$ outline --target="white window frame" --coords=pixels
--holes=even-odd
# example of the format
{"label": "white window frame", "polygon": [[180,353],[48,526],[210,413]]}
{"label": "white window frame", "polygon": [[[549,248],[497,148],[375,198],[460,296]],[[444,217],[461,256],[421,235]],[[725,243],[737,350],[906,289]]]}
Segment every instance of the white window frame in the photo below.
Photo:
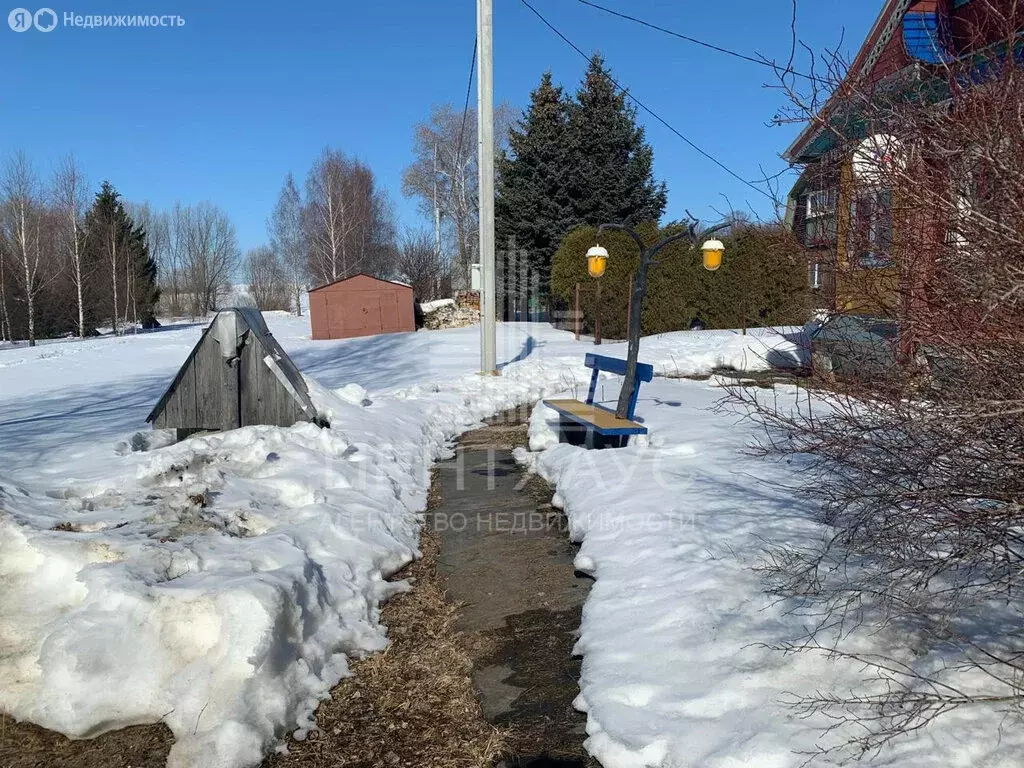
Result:
{"label": "white window frame", "polygon": [[[804,226],[806,244],[812,247],[832,243],[835,237],[836,220],[838,205],[838,190],[835,186],[811,191],[806,194]],[[807,234],[811,228],[811,222],[827,222],[831,218],[833,231],[830,237],[825,231],[825,224],[822,225],[817,237],[813,239]]]}

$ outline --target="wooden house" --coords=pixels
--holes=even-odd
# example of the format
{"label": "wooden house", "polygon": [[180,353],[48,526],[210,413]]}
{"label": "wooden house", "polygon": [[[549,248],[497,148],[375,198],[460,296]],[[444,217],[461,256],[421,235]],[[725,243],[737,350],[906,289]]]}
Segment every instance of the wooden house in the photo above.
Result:
{"label": "wooden house", "polygon": [[147,418],[154,428],[172,428],[177,430],[179,439],[200,431],[228,430],[251,425],[290,426],[300,421],[316,421],[317,414],[301,374],[267,327],[261,313],[254,308],[232,308],[218,313],[195,346],[166,391]]}
{"label": "wooden house", "polygon": [[[990,63],[1008,55],[1024,62],[1021,37],[1007,53],[1005,22],[1014,0],[886,0],[869,34],[835,94],[784,153],[784,157],[803,172],[788,197],[787,222],[810,253],[809,282],[817,295],[819,308],[898,322],[903,309],[914,301],[914,290],[892,256],[901,235],[899,217],[894,221],[893,211],[914,210],[915,200],[871,179],[870,162],[891,162],[898,148],[886,146],[885,137],[858,113],[846,88],[856,88],[872,100],[927,97],[929,103],[941,103],[949,97],[944,83],[950,65],[967,65],[980,75]],[[947,222],[916,220],[914,225],[932,233],[931,238],[943,239]]]}

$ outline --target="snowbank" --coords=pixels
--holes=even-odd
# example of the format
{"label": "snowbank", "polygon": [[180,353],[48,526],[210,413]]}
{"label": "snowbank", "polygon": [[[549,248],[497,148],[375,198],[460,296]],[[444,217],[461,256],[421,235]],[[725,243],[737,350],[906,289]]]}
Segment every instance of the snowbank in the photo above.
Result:
{"label": "snowbank", "polygon": [[[746,334],[736,331],[688,331],[667,333],[641,339],[640,359],[654,365],[656,375],[673,377],[707,375],[716,369],[733,369],[739,371],[761,371],[773,368],[797,368],[805,363],[806,355],[801,328],[786,328],[782,329],[752,329]],[[625,356],[625,344],[616,344],[623,347],[622,353],[615,356]]]}
{"label": "snowbank", "polygon": [[[790,657],[766,647],[802,638],[807,628],[765,592],[755,569],[767,542],[811,543],[822,535],[806,503],[785,489],[799,484],[798,466],[760,461],[744,451],[755,438],[756,427],[737,413],[712,410],[724,392],[714,378],[707,382],[659,380],[643,385],[638,412],[650,428],[649,440],[615,451],[591,451],[557,442],[555,413],[541,405],[534,409],[530,427],[530,452],[520,448],[516,457],[556,485],[555,503],[566,511],[571,539],[581,543],[575,567],[594,576],[575,652],[583,657],[578,708],[588,713],[586,748],[607,768],[800,768],[818,746],[837,746],[856,733],[839,729],[824,737],[821,732],[835,721],[802,718],[786,703],[800,696],[860,689],[867,674],[861,665],[805,654]],[[1001,728],[999,714],[980,708],[952,716],[873,757],[870,765],[908,768],[1017,766],[1024,751],[1024,733]],[[906,646],[888,634],[865,630],[847,639],[866,654]],[[780,386],[775,391],[780,406],[795,402],[794,389]]]}
{"label": "snowbank", "polygon": [[464,375],[446,385],[417,386],[370,400],[363,388],[347,386],[336,394],[310,381],[313,399],[335,427],[326,431],[306,423],[290,428],[254,427],[188,440],[163,450],[129,456],[119,472],[46,494],[0,478],[0,646],[0,710],[80,738],[135,723],[164,721],[176,735],[169,766],[253,766],[288,730],[307,728],[316,705],[348,670],[348,658],[383,649],[387,642],[377,604],[399,586],[384,579],[415,557],[431,462],[445,453],[449,439],[488,415],[564,388],[563,372],[528,361],[500,379]]}
{"label": "snowbank", "polygon": [[[252,427],[159,448],[160,441],[131,438],[203,330],[199,324],[133,337],[102,339],[0,351],[0,588],[0,711],[80,738],[133,724],[164,721],[176,735],[170,766],[252,766],[289,731],[306,729],[316,705],[348,670],[349,659],[384,648],[387,640],[377,606],[396,588],[385,579],[415,556],[431,463],[448,451],[448,440],[497,411],[565,391],[584,397],[590,372],[581,365],[586,351],[625,356],[625,344],[575,343],[571,335],[534,324],[499,325],[500,378],[480,377],[477,329],[420,333],[311,343],[306,319],[268,313],[268,325],[309,378],[313,400],[334,426],[326,431],[305,423],[291,428]],[[670,334],[644,340],[640,358],[665,372],[705,373],[722,364],[767,365],[765,349],[794,354],[795,346],[780,335],[707,332]],[[593,722],[615,727],[599,696],[582,698],[596,708]],[[603,378],[598,397],[615,398],[618,381]],[[656,405],[646,384],[640,407],[644,415]]]}
{"label": "snowbank", "polygon": [[431,313],[443,307],[451,306],[455,306],[455,299],[450,298],[429,301],[420,303],[420,307],[424,313]]}

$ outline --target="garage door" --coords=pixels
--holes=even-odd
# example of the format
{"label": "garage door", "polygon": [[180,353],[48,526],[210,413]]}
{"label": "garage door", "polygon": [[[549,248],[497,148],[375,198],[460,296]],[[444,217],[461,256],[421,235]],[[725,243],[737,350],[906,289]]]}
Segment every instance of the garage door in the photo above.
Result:
{"label": "garage door", "polygon": [[374,293],[353,293],[345,296],[344,300],[328,303],[330,334],[335,338],[370,335],[379,333],[381,326],[381,311],[379,295]]}

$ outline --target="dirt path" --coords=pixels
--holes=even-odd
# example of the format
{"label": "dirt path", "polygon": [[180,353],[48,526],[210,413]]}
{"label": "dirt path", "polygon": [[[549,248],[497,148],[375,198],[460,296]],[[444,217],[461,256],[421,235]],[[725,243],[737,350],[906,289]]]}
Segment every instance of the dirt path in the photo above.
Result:
{"label": "dirt path", "polygon": [[441,539],[439,571],[450,599],[459,605],[457,628],[466,635],[474,667],[473,676],[487,720],[506,730],[507,765],[526,765],[541,756],[563,759],[566,766],[588,765],[582,743],[585,737],[585,717],[571,708],[578,691],[579,661],[572,656],[582,605],[589,590],[589,580],[574,573],[575,547],[569,543],[562,514],[550,506],[552,491],[540,478],[526,476],[512,459],[511,448],[527,443],[524,413],[502,413],[486,428],[462,436],[456,457],[438,466],[441,503],[431,510],[427,524]]}

